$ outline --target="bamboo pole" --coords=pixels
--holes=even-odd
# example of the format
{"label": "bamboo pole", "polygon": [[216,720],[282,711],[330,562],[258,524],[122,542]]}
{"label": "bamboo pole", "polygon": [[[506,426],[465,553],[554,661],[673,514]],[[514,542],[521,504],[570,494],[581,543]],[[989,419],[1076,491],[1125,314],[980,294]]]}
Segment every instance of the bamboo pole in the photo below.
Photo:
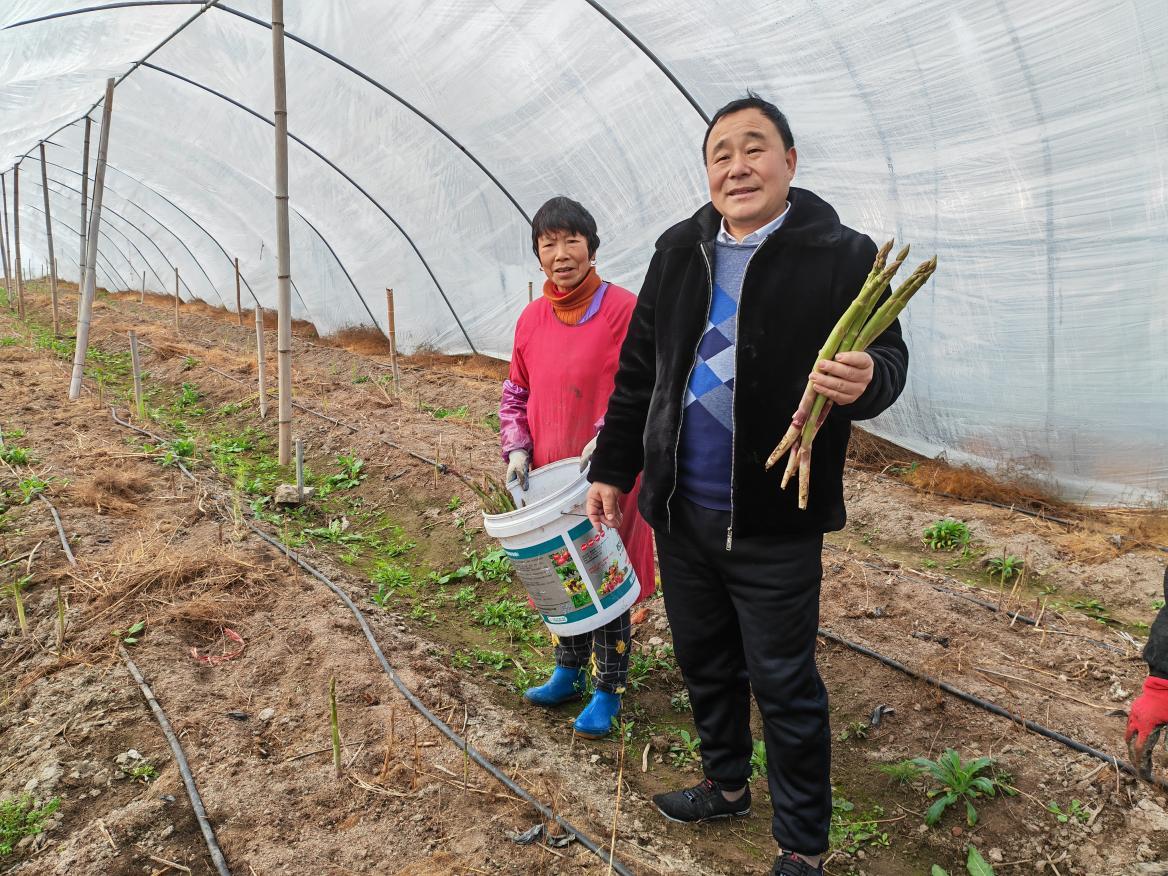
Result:
{"label": "bamboo pole", "polygon": [[240,327],[243,327],[244,323],[241,301],[241,280],[238,256],[234,260],[236,296],[238,323]]}
{"label": "bamboo pole", "polygon": [[8,235],[10,223],[7,216],[6,182],[4,174],[0,174],[0,196],[2,196],[3,209],[0,213],[0,260],[2,260],[2,268],[4,272],[4,282],[7,299],[11,301],[11,291],[9,286],[11,274]]}
{"label": "bamboo pole", "polygon": [[146,288],[146,272],[144,269],[142,273],[142,278],[140,296],[140,304],[144,304],[144,299]]}
{"label": "bamboo pole", "polygon": [[292,399],[291,363],[291,292],[289,226],[288,157],[288,123],[284,42],[283,0],[272,0],[273,84],[274,90],[276,222],[277,235],[278,399],[279,464],[288,465],[291,455]]}
{"label": "bamboo pole", "polygon": [[395,394],[400,394],[400,373],[397,359],[396,338],[394,297],[392,288],[387,288],[388,338],[390,346],[391,370],[394,384]]}
{"label": "bamboo pole", "polygon": [[529,303],[533,302],[533,285],[532,281],[528,281],[528,287]]}
{"label": "bamboo pole", "polygon": [[15,278],[17,290],[18,312],[21,319],[25,318],[22,271],[20,261],[20,234],[19,211],[19,164],[13,168],[13,183],[14,195],[13,218],[14,244],[14,257],[16,272]]}
{"label": "bamboo pole", "polygon": [[261,419],[267,418],[267,402],[265,372],[265,350],[263,316],[263,308],[257,303],[255,309],[255,315],[257,346],[257,367],[259,398],[259,411]]}
{"label": "bamboo pole", "polygon": [[81,222],[79,227],[80,247],[80,270],[79,277],[84,278],[86,266],[88,217],[87,213],[88,173],[92,120],[87,114],[85,119],[81,181]]}
{"label": "bamboo pole", "polygon": [[146,418],[142,388],[139,349],[136,331],[130,330],[129,335],[132,363],[134,398],[138,418],[140,422],[144,422]]}
{"label": "bamboo pole", "polygon": [[78,311],[78,322],[74,360],[68,396],[70,400],[76,400],[80,394],[91,320],[92,306],[96,285],[96,267],[98,234],[100,226],[102,204],[115,80],[110,77],[106,84],[98,153],[87,236],[86,270]]}
{"label": "bamboo pole", "polygon": [[52,321],[54,337],[60,337],[59,324],[57,274],[51,225],[50,204],[44,142],[39,145],[44,206],[46,226],[46,237],[48,253],[48,266],[50,281],[52,308]]}
{"label": "bamboo pole", "polygon": [[174,317],[174,329],[177,334],[179,331],[180,291],[179,269],[176,265],[175,270],[175,294]]}

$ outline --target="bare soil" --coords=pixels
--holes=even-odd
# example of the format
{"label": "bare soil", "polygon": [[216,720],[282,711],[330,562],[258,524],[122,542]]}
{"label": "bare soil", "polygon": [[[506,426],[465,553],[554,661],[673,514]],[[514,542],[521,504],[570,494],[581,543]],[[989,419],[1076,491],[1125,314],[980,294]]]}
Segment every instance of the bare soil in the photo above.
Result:
{"label": "bare soil", "polygon": [[[608,867],[578,843],[517,845],[507,837],[542,820],[413,710],[380,668],[353,616],[333,593],[243,526],[256,512],[265,531],[291,544],[357,601],[393,668],[423,702],[528,791],[605,846],[615,833],[616,855],[638,874],[766,874],[775,853],[765,779],[754,782],[755,812],[737,822],[690,828],[661,820],[648,797],[699,778],[680,736],[693,730],[659,597],[638,614],[623,763],[621,742],[574,740],[569,726],[579,706],[544,711],[524,704],[517,691],[549,667],[552,647],[535,625],[508,611],[525,602],[520,585],[491,563],[474,494],[445,467],[470,476],[500,468],[495,429],[501,365],[489,361],[422,354],[402,361],[403,391],[395,395],[385,354],[357,332],[350,350],[302,332],[294,342],[296,399],[322,416],[297,411],[293,430],[304,442],[310,483],[329,493],[298,510],[277,512],[262,497],[292,473],[275,465],[275,398],[266,421],[258,418],[253,322],[210,308],[183,308],[180,334],[173,331],[173,302],[102,296],[96,304],[86,391],[77,403],[65,402],[70,342],[53,349],[45,291],[33,283],[25,323],[0,309],[0,429],[34,458],[26,465],[0,466],[0,562],[36,553],[0,569],[0,585],[31,573],[24,597],[31,630],[22,636],[9,599],[0,615],[0,797],[60,798],[60,811],[0,864],[0,873],[214,873],[170,749],[116,649],[137,621],[146,626],[127,646],[177,732],[233,873],[600,874]],[[1137,650],[1158,599],[1166,555],[1156,547],[1157,523],[1077,509],[1070,525],[925,492],[885,469],[853,466],[846,475],[850,524],[827,540],[821,624],[827,630],[1120,758],[1127,706],[1146,672]],[[1168,804],[1164,792],[823,638],[818,659],[832,701],[836,811],[829,874],[928,874],[934,863],[959,874],[972,844],[1002,873],[1123,874],[1168,873]],[[979,819],[970,827],[960,806],[925,827],[926,782],[898,784],[878,767],[946,750],[994,757],[998,778],[1016,794],[976,800]],[[167,439],[159,443],[115,424],[107,408],[131,417],[126,334],[132,328],[144,342],[148,417],[135,423]],[[973,537],[966,551],[929,551],[923,528],[947,516],[967,523]],[[339,777],[332,762],[327,693],[335,679],[343,754]],[[1004,554],[1025,560],[1023,581],[994,579],[983,561]],[[67,561],[36,482],[60,512],[78,565]],[[157,774],[128,777],[116,759],[133,748]],[[57,585],[67,601],[65,645],[56,639]],[[239,648],[227,629],[247,643],[240,655],[211,664],[191,655],[231,655]],[[347,486],[341,456],[364,464]],[[67,286],[61,311],[68,326],[76,294]],[[881,704],[892,709],[875,729],[867,721]],[[171,462],[177,454],[198,478],[192,482]],[[275,384],[274,337],[269,336],[268,373]],[[1014,609],[1040,623],[1010,622]],[[491,605],[505,622],[487,624]]]}

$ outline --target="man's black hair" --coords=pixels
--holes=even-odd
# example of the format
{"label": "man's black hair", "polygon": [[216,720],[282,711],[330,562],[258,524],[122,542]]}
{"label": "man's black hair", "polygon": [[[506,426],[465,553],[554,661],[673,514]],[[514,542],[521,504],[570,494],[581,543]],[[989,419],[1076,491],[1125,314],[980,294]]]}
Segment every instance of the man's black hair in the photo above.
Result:
{"label": "man's black hair", "polygon": [[756,109],[773,122],[783,141],[786,151],[794,147],[793,136],[787,119],[783,112],[775,105],[748,90],[747,96],[727,103],[716,112],[711,120],[704,137],[702,147],[703,162],[707,162],[706,151],[711,131],[720,119],[727,115],[750,109]]}
{"label": "man's black hair", "polygon": [[538,241],[541,236],[557,232],[582,235],[586,238],[590,257],[594,256],[600,245],[596,222],[590,213],[579,203],[564,196],[556,196],[544,203],[536,213],[532,221],[532,246],[534,254],[539,257]]}

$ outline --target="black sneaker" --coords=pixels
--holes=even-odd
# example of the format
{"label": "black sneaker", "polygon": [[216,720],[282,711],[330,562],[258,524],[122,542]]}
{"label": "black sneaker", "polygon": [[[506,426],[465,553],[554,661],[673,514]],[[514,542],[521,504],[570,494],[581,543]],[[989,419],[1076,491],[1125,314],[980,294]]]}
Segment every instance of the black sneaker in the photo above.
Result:
{"label": "black sneaker", "polygon": [[772,876],[823,876],[822,860],[819,866],[814,867],[798,856],[792,853],[782,853],[775,861]]}
{"label": "black sneaker", "polygon": [[696,823],[734,816],[749,816],[751,805],[750,789],[746,787],[742,796],[734,801],[728,801],[723,795],[718,785],[709,779],[706,779],[692,788],[654,795],[652,800],[663,816],[672,821],[682,823]]}

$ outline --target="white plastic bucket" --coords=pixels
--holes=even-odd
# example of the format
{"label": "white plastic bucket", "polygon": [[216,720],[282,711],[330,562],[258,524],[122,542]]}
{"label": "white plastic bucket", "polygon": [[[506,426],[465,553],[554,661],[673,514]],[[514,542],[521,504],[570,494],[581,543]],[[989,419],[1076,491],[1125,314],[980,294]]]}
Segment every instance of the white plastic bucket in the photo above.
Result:
{"label": "white plastic bucket", "polygon": [[520,509],[500,515],[484,515],[484,531],[500,542],[550,632],[557,635],[574,635],[591,631],[618,617],[636,601],[641,586],[628,558],[627,551],[616,529],[606,528],[599,532],[584,514],[584,503],[589,486],[576,458],[562,460],[531,471],[526,493],[515,486],[510,489]]}

